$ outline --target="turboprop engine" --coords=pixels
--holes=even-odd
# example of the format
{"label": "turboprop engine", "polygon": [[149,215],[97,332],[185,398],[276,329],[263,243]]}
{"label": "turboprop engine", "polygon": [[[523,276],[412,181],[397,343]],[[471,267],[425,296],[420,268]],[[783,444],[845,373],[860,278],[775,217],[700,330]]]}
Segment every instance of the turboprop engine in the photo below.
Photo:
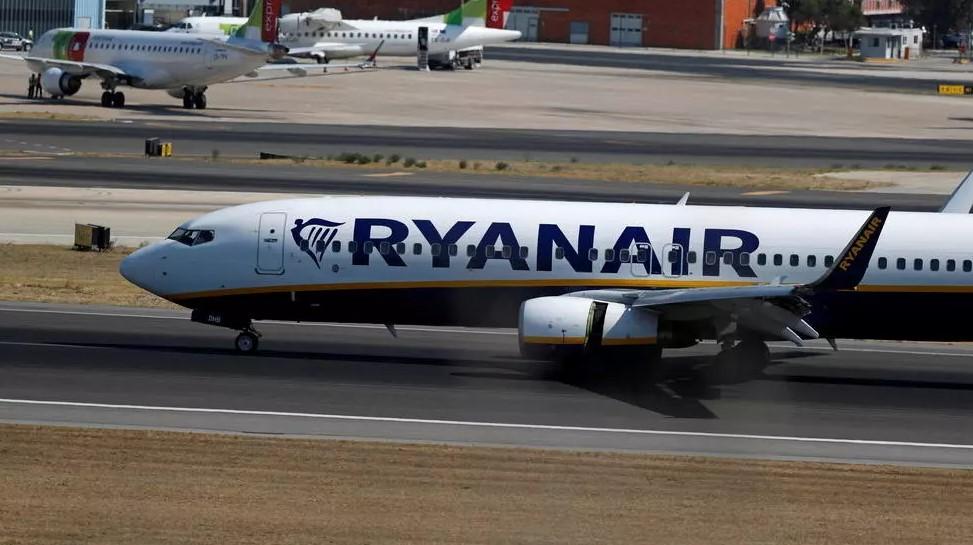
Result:
{"label": "turboprop engine", "polygon": [[66,73],[60,68],[53,67],[47,69],[41,74],[40,83],[43,90],[50,95],[56,97],[70,96],[75,94],[80,90],[82,82],[81,77],[73,74]]}
{"label": "turboprop engine", "polygon": [[522,356],[533,358],[554,358],[579,352],[592,353],[615,348],[645,349],[655,347],[658,343],[659,328],[658,315],[650,310],[633,308],[622,304],[601,302],[579,297],[561,296],[557,297],[543,297],[527,300],[521,306],[519,318],[519,339]]}

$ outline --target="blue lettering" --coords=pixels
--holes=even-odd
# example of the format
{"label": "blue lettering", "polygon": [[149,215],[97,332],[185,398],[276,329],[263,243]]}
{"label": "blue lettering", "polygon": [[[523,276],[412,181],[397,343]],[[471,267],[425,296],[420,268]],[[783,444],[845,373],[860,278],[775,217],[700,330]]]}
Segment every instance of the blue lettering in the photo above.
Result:
{"label": "blue lettering", "polygon": [[461,221],[456,223],[449,229],[445,235],[441,235],[431,221],[427,220],[413,220],[413,221],[430,245],[434,244],[438,244],[442,246],[442,250],[439,254],[433,256],[432,266],[435,268],[448,268],[450,265],[449,246],[457,243],[460,238],[474,225],[474,222],[468,221]]}
{"label": "blue lettering", "polygon": [[[682,248],[679,252],[679,259],[675,262],[670,262],[671,272],[673,276],[689,275],[689,269],[688,256],[690,241],[690,236],[691,232],[689,228],[673,228],[672,244],[677,248]],[[667,261],[670,261],[667,256]]]}
{"label": "blue lettering", "polygon": [[570,265],[575,272],[583,272],[588,273],[592,272],[592,263],[588,257],[589,250],[594,247],[594,239],[595,227],[590,225],[583,225],[579,227],[578,243],[577,250],[572,244],[557,225],[549,224],[540,224],[538,232],[537,255],[537,271],[552,271],[553,265],[553,255],[555,247],[563,249],[564,258]]}
{"label": "blue lettering", "polygon": [[[710,252],[716,252],[717,258],[715,263],[708,263],[706,259],[703,260],[703,276],[720,276],[720,267],[725,255],[731,255],[731,265],[738,276],[745,278],[756,278],[758,274],[748,265],[741,264],[739,256],[745,253],[751,254],[756,251],[759,246],[759,238],[754,234],[743,230],[727,229],[706,229],[704,239],[704,256]],[[723,238],[736,238],[740,244],[734,248],[723,248]]]}
{"label": "blue lettering", "polygon": [[[483,269],[489,259],[501,259],[509,262],[513,270],[520,271],[529,271],[526,260],[520,256],[520,245],[509,223],[492,223],[486,231],[477,246],[475,255],[471,258],[467,266],[470,269]],[[497,243],[510,249],[507,258],[502,253],[493,251]],[[490,248],[490,256],[487,252],[488,247]]]}
{"label": "blue lettering", "polygon": [[[407,226],[401,222],[389,219],[367,218],[360,218],[355,221],[353,238],[357,246],[352,258],[353,265],[369,265],[369,255],[365,247],[366,243],[376,246],[375,251],[383,243],[388,243],[389,251],[383,253],[379,252],[389,266],[402,267],[406,266],[400,255],[394,251],[394,245],[406,239],[409,231]],[[376,237],[372,235],[373,226],[388,229],[389,235],[385,237]]]}

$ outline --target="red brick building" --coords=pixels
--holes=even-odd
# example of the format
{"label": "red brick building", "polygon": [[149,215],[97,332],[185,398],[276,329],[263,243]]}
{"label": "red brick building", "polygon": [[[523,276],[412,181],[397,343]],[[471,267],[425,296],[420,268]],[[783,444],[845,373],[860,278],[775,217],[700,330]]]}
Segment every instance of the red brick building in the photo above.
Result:
{"label": "red brick building", "polygon": [[[742,45],[746,19],[756,17],[767,7],[775,6],[775,0],[515,0],[506,27],[523,31],[526,41],[599,44],[604,45],[706,49],[736,48]],[[422,17],[450,11],[459,5],[459,0],[283,0],[285,7],[292,12],[310,10],[325,6],[339,9],[347,19],[367,18],[402,19]]]}

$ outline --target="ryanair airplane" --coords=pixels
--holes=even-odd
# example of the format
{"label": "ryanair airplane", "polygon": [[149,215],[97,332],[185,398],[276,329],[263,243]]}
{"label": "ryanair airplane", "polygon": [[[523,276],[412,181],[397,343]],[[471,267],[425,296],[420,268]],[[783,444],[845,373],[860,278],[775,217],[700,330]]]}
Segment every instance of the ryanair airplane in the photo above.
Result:
{"label": "ryanair airplane", "polygon": [[252,322],[266,320],[385,324],[394,336],[396,324],[517,327],[522,351],[528,357],[623,354],[656,359],[664,348],[688,347],[702,340],[716,340],[723,348],[716,365],[736,374],[770,362],[765,341],[848,338],[970,341],[973,334],[964,320],[973,290],[973,183],[970,175],[941,213],[825,210],[701,206],[687,205],[688,194],[676,205],[618,204],[439,198],[339,196],[263,202],[218,210],[181,225],[165,240],[134,252],[121,263],[121,274],[136,285],[192,310],[193,321],[239,330],[235,347],[243,353],[257,350],[259,335]]}

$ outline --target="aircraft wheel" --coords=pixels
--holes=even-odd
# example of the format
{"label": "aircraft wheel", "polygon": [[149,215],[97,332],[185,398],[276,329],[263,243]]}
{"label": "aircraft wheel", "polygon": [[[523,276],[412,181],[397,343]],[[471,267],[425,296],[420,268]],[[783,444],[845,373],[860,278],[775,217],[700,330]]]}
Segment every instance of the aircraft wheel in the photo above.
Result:
{"label": "aircraft wheel", "polygon": [[113,97],[111,92],[105,90],[101,96],[101,105],[104,107],[112,107],[113,103]]}
{"label": "aircraft wheel", "polygon": [[185,92],[183,98],[183,109],[193,109],[194,105],[193,95],[188,92]]}
{"label": "aircraft wheel", "polygon": [[242,332],[235,338],[235,346],[237,351],[244,354],[251,354],[257,351],[259,343],[258,337],[254,333],[248,332]]}
{"label": "aircraft wheel", "polygon": [[112,94],[111,101],[113,102],[111,103],[112,107],[117,108],[123,108],[125,105],[125,97],[124,93],[120,92],[116,92]]}
{"label": "aircraft wheel", "polygon": [[206,109],[207,105],[207,101],[206,97],[204,93],[198,93],[193,96],[193,103],[196,109],[202,110]]}

